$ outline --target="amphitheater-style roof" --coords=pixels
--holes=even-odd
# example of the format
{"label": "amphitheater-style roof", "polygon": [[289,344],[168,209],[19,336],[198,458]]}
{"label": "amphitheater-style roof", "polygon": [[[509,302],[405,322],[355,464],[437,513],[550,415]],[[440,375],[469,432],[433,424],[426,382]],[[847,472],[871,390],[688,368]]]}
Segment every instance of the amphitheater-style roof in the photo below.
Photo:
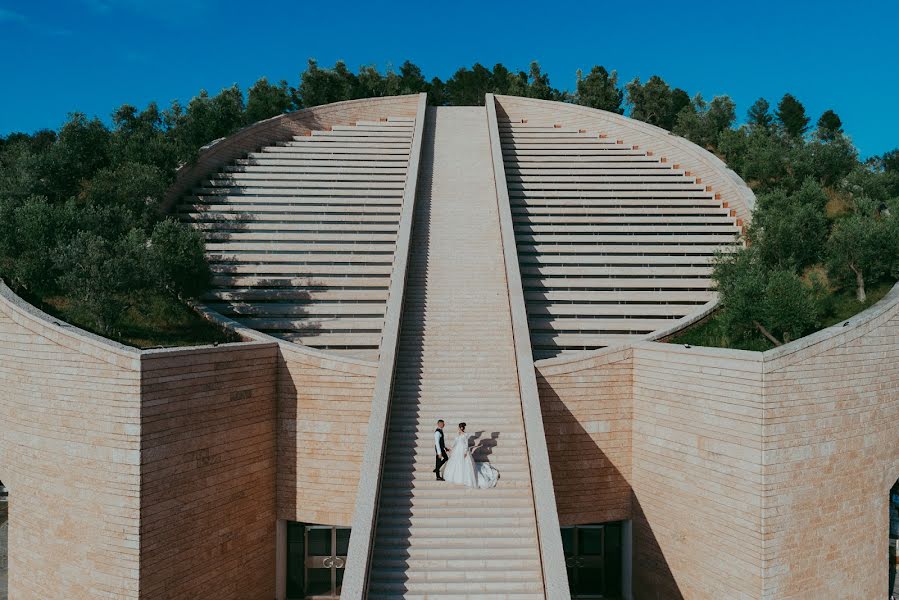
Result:
{"label": "amphitheater-style roof", "polygon": [[[495,103],[504,173],[496,173],[507,189],[535,359],[598,349],[646,338],[696,314],[715,299],[710,263],[715,253],[738,244],[738,234],[751,209],[752,194],[721,162],[705,151],[658,128],[609,113],[566,104],[498,96]],[[224,154],[182,173],[177,214],[204,230],[216,288],[204,299],[209,309],[250,329],[303,346],[371,361],[377,360],[405,192],[419,175],[409,171],[416,117],[408,97],[373,100],[341,111],[341,103],[277,117],[248,128],[204,150],[204,154]]]}

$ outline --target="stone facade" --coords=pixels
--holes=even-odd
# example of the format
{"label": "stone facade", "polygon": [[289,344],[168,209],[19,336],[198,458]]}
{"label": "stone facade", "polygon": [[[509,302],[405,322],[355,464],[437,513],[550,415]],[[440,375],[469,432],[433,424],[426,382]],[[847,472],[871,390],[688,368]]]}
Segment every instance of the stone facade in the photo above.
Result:
{"label": "stone facade", "polygon": [[[80,331],[30,307],[0,283],[0,478],[10,491],[9,580],[10,598],[268,600],[280,594],[276,580],[278,519],[349,527],[358,508],[363,445],[371,435],[372,403],[386,411],[389,384],[378,394],[379,363],[319,351],[271,338],[227,321],[248,341],[214,347],[138,351]],[[559,522],[563,526],[630,520],[633,525],[633,597],[640,599],[699,598],[877,598],[886,596],[887,492],[899,474],[899,285],[883,301],[847,322],[766,353],[675,346],[646,340],[533,363]],[[685,162],[730,203],[739,217],[748,218],[753,199],[713,157],[679,139],[616,115],[570,106],[500,96],[493,108],[507,118],[559,114],[569,126],[597,127]],[[315,127],[380,116],[386,104],[414,116],[421,99],[415,97],[343,103],[260,123],[206,149],[197,165],[182,170],[173,198],[206,173],[256,146]],[[399,312],[389,323],[395,340],[400,326]],[[506,263],[515,265],[510,244],[504,244]],[[531,455],[539,444],[524,442]]]}

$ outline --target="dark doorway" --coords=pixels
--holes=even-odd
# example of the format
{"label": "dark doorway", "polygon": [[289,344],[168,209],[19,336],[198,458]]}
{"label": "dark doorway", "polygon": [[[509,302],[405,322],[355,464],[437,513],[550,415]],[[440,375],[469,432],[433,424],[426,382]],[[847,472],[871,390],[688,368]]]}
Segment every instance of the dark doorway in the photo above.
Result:
{"label": "dark doorway", "polygon": [[621,599],[622,593],[623,522],[582,525],[561,528],[567,570],[572,598],[581,599]]}
{"label": "dark doorway", "polygon": [[350,534],[350,529],[331,526],[300,523],[288,521],[287,526],[287,597],[291,600],[327,600],[339,598],[342,585]]}
{"label": "dark doorway", "polygon": [[889,502],[889,589],[890,599],[893,600],[897,591],[896,587],[897,563],[899,560],[899,480],[891,487]]}

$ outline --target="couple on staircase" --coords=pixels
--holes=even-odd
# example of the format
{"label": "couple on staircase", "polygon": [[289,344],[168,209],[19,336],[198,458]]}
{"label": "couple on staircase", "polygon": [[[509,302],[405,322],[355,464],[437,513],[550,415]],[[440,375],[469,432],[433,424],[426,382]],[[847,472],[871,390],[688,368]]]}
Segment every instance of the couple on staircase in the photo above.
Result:
{"label": "couple on staircase", "polygon": [[[499,476],[498,472],[491,464],[484,462],[475,462],[472,455],[475,448],[469,448],[470,434],[465,433],[466,423],[459,423],[459,430],[451,448],[446,448],[443,430],[445,423],[441,418],[438,422],[434,435],[436,456],[436,466],[434,470],[437,480],[460,484],[472,488],[491,488],[496,486]],[[441,476],[441,468],[446,464],[443,476]]]}

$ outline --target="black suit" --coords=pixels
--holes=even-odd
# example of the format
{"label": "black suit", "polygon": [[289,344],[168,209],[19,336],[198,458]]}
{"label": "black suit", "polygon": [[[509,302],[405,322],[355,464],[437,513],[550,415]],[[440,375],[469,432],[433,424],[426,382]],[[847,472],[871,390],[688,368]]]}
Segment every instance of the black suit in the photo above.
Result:
{"label": "black suit", "polygon": [[439,433],[439,443],[440,453],[436,455],[436,465],[434,471],[439,479],[440,475],[440,470],[444,464],[448,461],[448,456],[446,450],[443,431],[438,427],[434,433]]}

